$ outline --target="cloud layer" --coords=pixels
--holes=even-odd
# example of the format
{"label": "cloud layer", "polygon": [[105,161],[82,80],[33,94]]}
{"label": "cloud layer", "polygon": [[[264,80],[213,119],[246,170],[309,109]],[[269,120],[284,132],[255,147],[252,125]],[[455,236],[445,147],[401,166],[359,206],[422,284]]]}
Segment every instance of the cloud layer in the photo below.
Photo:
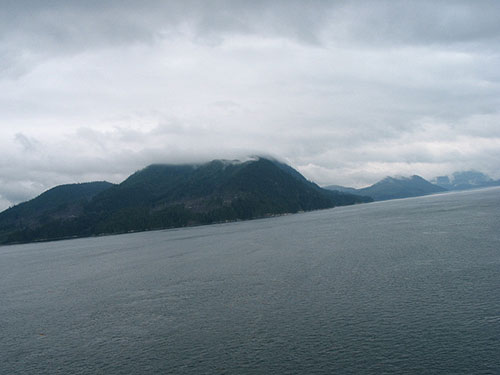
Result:
{"label": "cloud layer", "polygon": [[500,3],[493,1],[352,1],[347,2],[306,1],[153,1],[143,2],[121,1],[12,1],[3,6],[0,15],[0,210],[31,197],[57,184],[102,179],[118,182],[137,169],[154,162],[186,162],[263,153],[281,157],[319,184],[367,185],[386,175],[416,174],[428,177],[474,167],[499,179],[500,141]]}

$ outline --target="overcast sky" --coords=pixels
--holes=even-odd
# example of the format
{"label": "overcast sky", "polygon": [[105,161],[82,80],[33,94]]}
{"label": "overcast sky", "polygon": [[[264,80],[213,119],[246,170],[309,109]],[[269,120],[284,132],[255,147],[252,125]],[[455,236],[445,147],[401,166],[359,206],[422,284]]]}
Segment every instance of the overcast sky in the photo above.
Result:
{"label": "overcast sky", "polygon": [[237,158],[258,153],[283,159],[316,183],[366,186],[387,175],[420,175],[426,178],[472,168],[500,179],[500,1],[463,0],[365,1],[137,1],[117,0],[43,1],[1,0],[0,15],[0,211],[58,184],[96,180],[121,181],[131,173],[151,163],[197,162],[217,158]]}

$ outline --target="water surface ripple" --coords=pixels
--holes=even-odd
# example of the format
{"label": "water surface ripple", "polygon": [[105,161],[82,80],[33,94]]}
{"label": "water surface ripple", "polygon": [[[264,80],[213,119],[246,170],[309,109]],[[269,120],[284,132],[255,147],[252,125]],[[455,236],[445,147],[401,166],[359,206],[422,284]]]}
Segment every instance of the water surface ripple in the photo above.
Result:
{"label": "water surface ripple", "polygon": [[375,203],[239,223],[15,246],[0,247],[0,373],[5,374],[278,374],[500,374],[500,188],[481,190]]}

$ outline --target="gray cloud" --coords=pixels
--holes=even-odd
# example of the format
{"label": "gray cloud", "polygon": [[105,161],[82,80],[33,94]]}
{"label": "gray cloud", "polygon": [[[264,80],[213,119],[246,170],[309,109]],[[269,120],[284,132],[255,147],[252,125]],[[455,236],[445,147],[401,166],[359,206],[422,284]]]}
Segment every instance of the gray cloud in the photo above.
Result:
{"label": "gray cloud", "polygon": [[500,3],[492,1],[249,1],[144,1],[5,1],[0,13],[0,209],[33,196],[56,184],[101,179],[117,182],[148,163],[199,161],[220,157],[233,158],[261,152],[283,158],[319,184],[337,183],[362,186],[390,174],[420,174],[427,177],[475,167],[500,179],[497,162],[500,158],[500,48]]}
{"label": "gray cloud", "polygon": [[395,43],[420,45],[437,44],[449,45],[457,43],[480,44],[483,48],[485,43],[498,42],[500,37],[499,2],[486,0],[470,2],[466,0],[428,1],[324,1],[320,0],[304,2],[299,0],[265,1],[162,1],[158,0],[141,2],[131,1],[19,1],[4,1],[0,15],[0,39],[4,54],[17,61],[63,53],[78,53],[83,50],[135,43],[152,43],[159,38],[185,34],[200,42],[218,44],[229,35],[240,34],[267,37],[281,37],[301,42],[322,45],[330,43],[395,45]]}
{"label": "gray cloud", "polygon": [[36,150],[38,146],[38,142],[34,139],[32,139],[28,137],[22,133],[16,133],[15,136],[15,141],[22,147],[23,151],[27,152],[31,152]]}

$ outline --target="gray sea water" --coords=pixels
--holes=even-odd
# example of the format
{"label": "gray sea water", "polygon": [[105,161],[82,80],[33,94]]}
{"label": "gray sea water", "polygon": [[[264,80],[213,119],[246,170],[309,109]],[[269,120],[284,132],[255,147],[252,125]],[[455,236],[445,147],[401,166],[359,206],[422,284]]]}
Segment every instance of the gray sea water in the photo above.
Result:
{"label": "gray sea water", "polygon": [[0,247],[0,374],[405,374],[500,374],[500,188],[480,190],[382,202],[238,223],[35,244]]}

